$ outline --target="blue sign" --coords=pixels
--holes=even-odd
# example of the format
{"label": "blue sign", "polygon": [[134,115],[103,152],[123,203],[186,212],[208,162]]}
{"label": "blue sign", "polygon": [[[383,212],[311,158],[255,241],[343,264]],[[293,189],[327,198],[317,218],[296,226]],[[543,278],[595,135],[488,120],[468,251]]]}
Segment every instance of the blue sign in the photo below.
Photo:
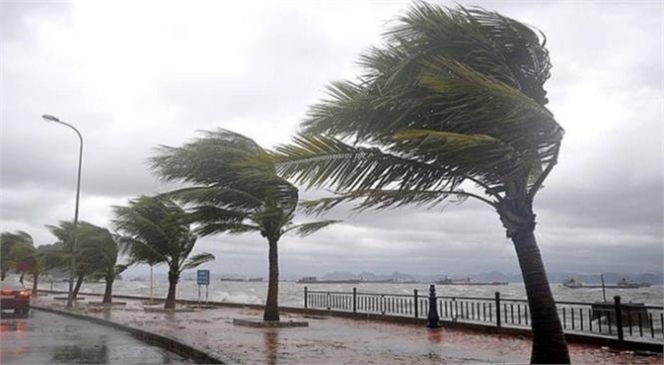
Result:
{"label": "blue sign", "polygon": [[197,270],[197,284],[200,285],[209,285],[210,279],[210,271],[208,270]]}

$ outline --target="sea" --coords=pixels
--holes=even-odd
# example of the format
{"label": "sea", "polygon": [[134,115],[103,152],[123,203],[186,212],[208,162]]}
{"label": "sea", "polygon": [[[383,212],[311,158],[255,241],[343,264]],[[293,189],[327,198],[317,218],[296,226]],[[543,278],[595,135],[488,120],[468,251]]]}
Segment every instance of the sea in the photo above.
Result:
{"label": "sea", "polygon": [[[198,286],[195,281],[182,280],[178,283],[176,295],[177,299],[206,300],[206,292],[208,301],[254,304],[264,304],[267,293],[267,282],[244,282],[222,281],[211,281],[210,286]],[[302,284],[284,281],[279,283],[279,305],[291,307],[304,307],[304,288],[314,291],[337,292],[351,292],[353,288],[357,288],[358,293],[411,294],[416,288],[420,295],[429,295],[429,285],[424,283],[411,284],[399,283],[321,284]],[[511,283],[507,285],[491,286],[436,285],[437,294],[445,296],[493,298],[496,291],[500,292],[501,298],[518,299],[526,299],[525,289],[523,283]],[[613,301],[613,296],[620,295],[622,303],[643,303],[654,306],[664,306],[664,285],[654,285],[650,287],[631,289],[606,289],[605,297],[607,301]],[[575,289],[567,288],[558,283],[552,283],[551,288],[556,301],[565,301],[591,303],[605,300],[601,288],[583,288]],[[150,281],[119,280],[114,283],[113,294],[140,296],[149,296]],[[153,298],[165,298],[168,290],[168,282],[155,280],[153,286]],[[84,283],[80,292],[103,293],[105,288],[104,282]],[[68,282],[54,282],[42,281],[39,289],[68,290]]]}

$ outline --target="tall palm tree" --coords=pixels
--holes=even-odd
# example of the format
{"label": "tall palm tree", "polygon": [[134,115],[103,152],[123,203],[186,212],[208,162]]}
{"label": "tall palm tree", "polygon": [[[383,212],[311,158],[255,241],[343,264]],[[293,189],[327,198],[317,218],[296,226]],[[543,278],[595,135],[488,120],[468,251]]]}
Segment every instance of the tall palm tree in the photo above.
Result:
{"label": "tall palm tree", "polygon": [[153,168],[165,181],[178,181],[195,185],[168,193],[189,205],[192,210],[192,219],[199,224],[197,231],[204,236],[220,233],[239,234],[249,232],[259,232],[268,242],[269,277],[267,299],[263,317],[265,321],[279,321],[278,294],[278,242],[285,233],[293,231],[303,237],[337,221],[329,220],[294,225],[295,210],[298,204],[299,194],[297,188],[277,175],[275,168],[266,151],[251,139],[231,131],[221,129],[204,132],[202,137],[180,147],[160,146],[158,155],[152,159]]}
{"label": "tall palm tree", "polygon": [[532,317],[533,342],[531,363],[569,363],[568,349],[534,233],[535,219],[532,207],[535,196],[557,161],[563,131],[545,106],[548,101],[543,87],[551,66],[544,42],[533,29],[515,20],[481,9],[449,8],[417,2],[386,35],[386,45],[371,50],[360,59],[367,72],[356,82],[335,82],[329,88],[329,98],[312,107],[303,126],[304,132],[291,146],[282,146],[274,156],[282,175],[313,187],[331,185],[339,195],[307,204],[310,212],[322,212],[342,202],[355,201],[358,209],[385,209],[409,204],[433,206],[452,198],[457,200],[476,199],[496,210],[514,246],[523,276]]}
{"label": "tall palm tree", "polygon": [[16,233],[6,232],[2,232],[0,235],[0,280],[5,280],[7,272],[13,269],[16,269],[16,264],[17,262],[12,252],[17,245],[34,247],[34,243],[31,235],[23,231],[17,231]]}
{"label": "tall palm tree", "polygon": [[168,265],[169,269],[168,275],[169,285],[168,293],[165,304],[166,309],[175,309],[176,288],[182,271],[194,268],[206,262],[214,260],[214,256],[206,252],[189,257],[195,245],[197,236],[190,231],[190,217],[184,210],[173,201],[164,197],[154,197],[142,196],[129,202],[129,206],[114,206],[115,218],[113,222],[118,231],[123,234],[121,241],[125,246],[131,262],[152,264],[157,263],[164,263]]}

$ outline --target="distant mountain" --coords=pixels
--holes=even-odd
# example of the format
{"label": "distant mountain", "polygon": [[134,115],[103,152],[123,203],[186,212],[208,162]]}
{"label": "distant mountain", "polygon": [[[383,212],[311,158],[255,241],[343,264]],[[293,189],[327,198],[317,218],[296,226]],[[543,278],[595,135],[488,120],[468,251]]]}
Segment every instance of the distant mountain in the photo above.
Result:
{"label": "distant mountain", "polygon": [[[521,274],[505,273],[495,271],[471,274],[444,274],[424,275],[408,274],[397,272],[390,274],[377,274],[370,272],[363,272],[356,274],[349,272],[336,272],[326,273],[326,274],[318,278],[324,280],[350,280],[381,281],[392,280],[397,282],[412,281],[417,281],[423,283],[432,283],[448,276],[454,279],[466,279],[468,276],[472,281],[483,282],[489,282],[496,281],[500,282],[519,283],[523,282]],[[614,285],[623,278],[627,278],[634,282],[647,282],[656,285],[664,284],[664,272],[646,273],[618,273],[611,272],[603,274],[606,285]],[[591,284],[597,284],[601,283],[601,279],[600,274],[582,274],[570,272],[549,272],[548,276],[550,283],[561,283],[565,280],[571,278],[577,279],[584,283]]]}

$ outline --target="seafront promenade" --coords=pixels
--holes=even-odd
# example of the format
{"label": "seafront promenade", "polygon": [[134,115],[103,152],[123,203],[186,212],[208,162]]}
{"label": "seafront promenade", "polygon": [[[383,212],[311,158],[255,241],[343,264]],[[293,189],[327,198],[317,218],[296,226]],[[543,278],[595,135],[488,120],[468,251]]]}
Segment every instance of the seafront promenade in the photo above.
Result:
{"label": "seafront promenade", "polygon": [[[103,307],[89,302],[100,301],[100,297],[82,293],[86,299],[77,303],[73,313],[108,321],[139,329],[174,339],[200,350],[225,363],[260,364],[346,364],[355,363],[378,364],[485,363],[525,363],[529,360],[530,341],[527,337],[451,328],[430,330],[420,324],[394,323],[364,319],[341,318],[322,314],[295,313],[286,310],[282,311],[282,321],[307,321],[310,326],[301,328],[256,328],[233,325],[233,319],[261,318],[262,312],[258,306],[227,305],[223,306],[202,306],[179,302],[176,312],[164,312],[161,305],[149,306],[141,299],[116,299],[126,304]],[[570,348],[573,363],[596,364],[622,363],[629,364],[661,364],[662,356],[644,356],[631,352],[619,352],[593,345],[583,345],[571,343]],[[40,294],[33,302],[34,306],[64,311],[65,301],[53,299],[62,295]]]}

